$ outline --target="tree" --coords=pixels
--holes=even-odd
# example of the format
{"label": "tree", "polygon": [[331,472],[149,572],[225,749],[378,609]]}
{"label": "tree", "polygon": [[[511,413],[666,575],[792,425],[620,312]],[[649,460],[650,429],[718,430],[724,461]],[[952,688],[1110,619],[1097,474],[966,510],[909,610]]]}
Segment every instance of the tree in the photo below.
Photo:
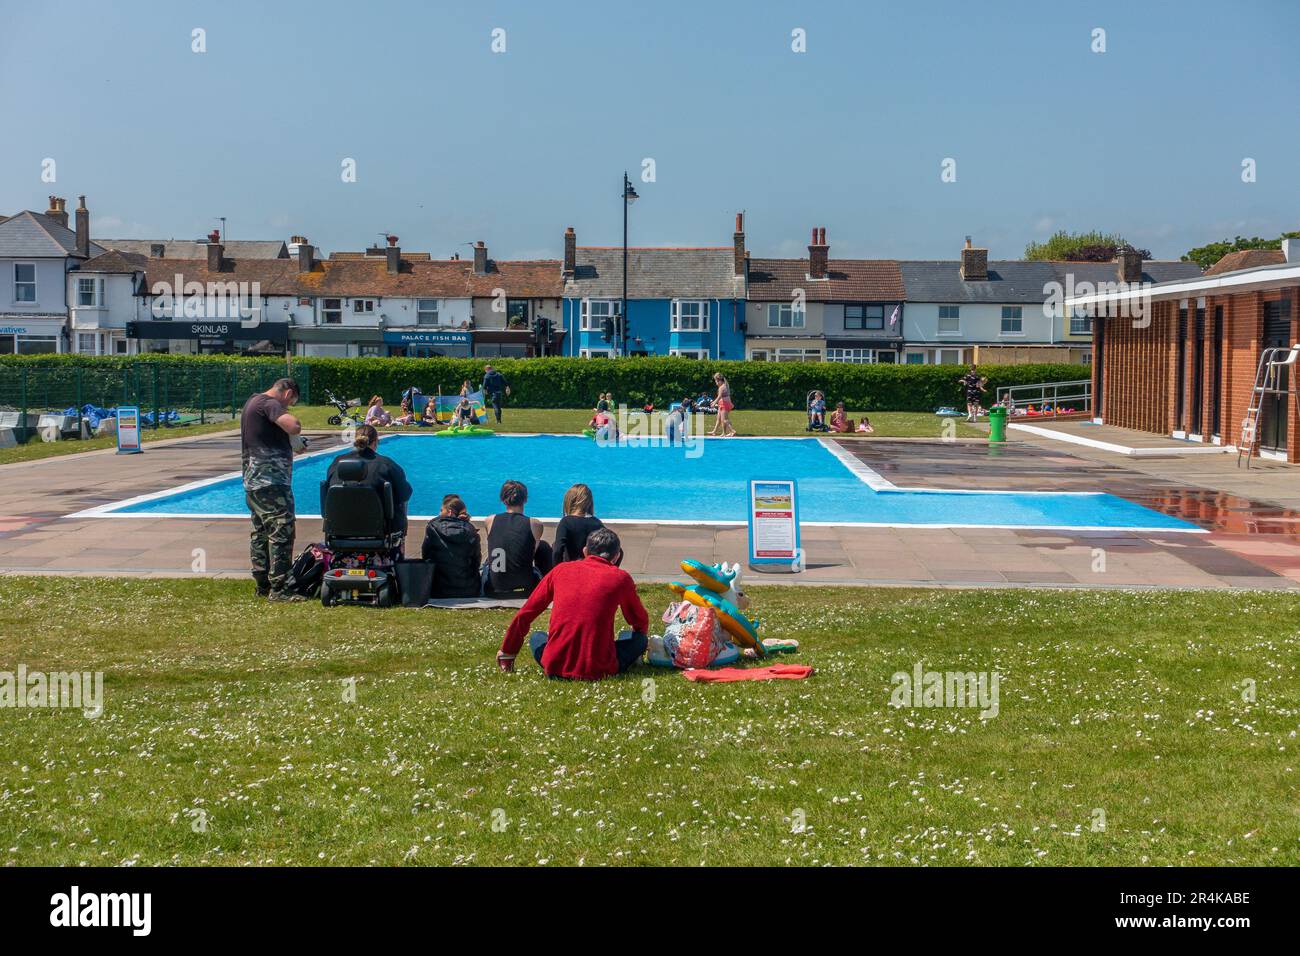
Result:
{"label": "tree", "polygon": [[1231,240],[1225,240],[1190,249],[1180,260],[1194,262],[1204,269],[1208,268],[1230,252],[1245,250],[1279,250],[1283,239],[1300,238],[1300,232],[1285,232],[1277,239],[1268,240],[1257,237],[1246,238],[1238,236]]}
{"label": "tree", "polygon": [[[1073,234],[1061,229],[1043,243],[1030,241],[1025,248],[1024,256],[1025,260],[1042,260],[1108,262],[1114,260],[1119,250],[1129,245],[1120,234],[1104,234],[1096,231]],[[1143,259],[1151,258],[1150,250],[1138,249]]]}

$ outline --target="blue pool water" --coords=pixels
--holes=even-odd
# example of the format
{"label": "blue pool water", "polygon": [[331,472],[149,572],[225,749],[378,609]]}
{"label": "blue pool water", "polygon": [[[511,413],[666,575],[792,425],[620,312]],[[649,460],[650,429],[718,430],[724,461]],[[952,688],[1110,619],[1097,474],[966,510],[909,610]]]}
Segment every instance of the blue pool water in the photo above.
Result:
{"label": "blue pool water", "polygon": [[[436,515],[444,493],[460,493],[473,516],[480,517],[502,510],[497,496],[502,481],[513,478],[526,482],[530,494],[528,512],[540,518],[558,518],[565,489],[580,480],[592,487],[599,516],[609,519],[745,522],[747,482],[750,478],[794,478],[798,481],[802,522],[986,526],[1193,529],[1192,525],[1112,495],[951,493],[871,489],[817,439],[734,439],[705,441],[700,456],[691,458],[681,446],[601,446],[581,436],[498,436],[478,439],[399,435],[384,438],[379,449],[402,465],[416,490],[408,509],[411,515]],[[203,486],[109,509],[117,514],[246,515],[241,479],[233,477]],[[299,458],[294,467],[294,489],[299,515],[319,512],[319,485],[335,453]]]}

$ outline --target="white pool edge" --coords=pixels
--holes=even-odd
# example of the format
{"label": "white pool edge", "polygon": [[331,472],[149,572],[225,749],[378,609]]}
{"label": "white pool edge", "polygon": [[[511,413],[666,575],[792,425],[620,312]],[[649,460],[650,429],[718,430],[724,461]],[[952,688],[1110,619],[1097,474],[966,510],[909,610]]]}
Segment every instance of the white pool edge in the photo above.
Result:
{"label": "white pool edge", "polygon": [[[708,439],[719,441],[815,441],[832,455],[853,475],[877,493],[974,494],[987,495],[1099,497],[1106,492],[1055,492],[998,490],[921,488],[897,486],[862,462],[836,442],[815,436],[746,436],[724,439],[717,437]],[[1146,533],[1209,534],[1207,530],[1191,526],[1184,528],[1133,526],[1030,525],[1022,524],[814,521],[801,521],[800,526],[815,527],[958,529]],[[68,514],[65,519],[90,518],[157,518],[211,520],[247,520],[247,516],[204,512],[124,512],[120,509],[200,489],[221,482],[242,477],[242,471],[232,471],[208,478]],[[640,524],[721,527],[746,527],[748,522],[726,520],[611,518],[602,520],[607,524],[631,525]],[[300,454],[295,460],[302,460],[326,454],[340,454],[345,446],[341,445]],[[498,438],[539,437],[584,437],[557,433],[512,433]],[[432,437],[438,433],[419,434],[398,433],[381,435],[380,439],[399,437]],[[408,515],[408,521],[429,521],[434,515]],[[296,513],[297,518],[321,520],[319,513]],[[560,516],[535,516],[542,522],[559,522]]]}

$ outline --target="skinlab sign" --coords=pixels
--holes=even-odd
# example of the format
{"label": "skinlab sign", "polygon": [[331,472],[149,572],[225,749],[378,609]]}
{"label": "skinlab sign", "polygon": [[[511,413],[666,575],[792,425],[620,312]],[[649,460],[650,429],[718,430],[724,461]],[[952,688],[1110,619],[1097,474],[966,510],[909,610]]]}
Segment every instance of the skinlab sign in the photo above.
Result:
{"label": "skinlab sign", "polygon": [[797,573],[803,569],[803,554],[800,544],[797,503],[797,487],[794,479],[752,479],[749,483],[748,520],[749,542],[749,564],[759,570],[786,570]]}
{"label": "skinlab sign", "polygon": [[119,454],[128,454],[141,453],[140,415],[138,406],[119,406],[117,413],[117,437]]}

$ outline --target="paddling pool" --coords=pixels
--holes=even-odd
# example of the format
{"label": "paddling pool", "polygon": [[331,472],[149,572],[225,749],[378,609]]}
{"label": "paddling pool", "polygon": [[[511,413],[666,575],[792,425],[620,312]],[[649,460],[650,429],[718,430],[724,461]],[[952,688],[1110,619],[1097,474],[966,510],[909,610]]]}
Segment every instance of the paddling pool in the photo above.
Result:
{"label": "paddling pool", "polygon": [[[693,450],[660,444],[602,445],[578,435],[502,435],[486,438],[436,440],[430,435],[393,435],[383,437],[379,450],[401,464],[415,489],[408,511],[413,518],[437,514],[443,494],[458,492],[475,518],[501,511],[498,490],[505,479],[521,480],[529,487],[528,513],[543,519],[558,519],[565,490],[574,482],[586,482],[593,490],[597,513],[606,521],[726,525],[745,525],[747,485],[749,478],[797,479],[802,523],[815,525],[1052,528],[1090,530],[1200,531],[1196,526],[1113,495],[1102,493],[955,491],[897,488],[834,444],[814,438],[740,438],[699,441]],[[81,516],[247,517],[240,475],[231,474],[81,512]],[[339,447],[297,458],[292,479],[299,517],[319,516],[319,485],[332,459],[345,450]]]}

